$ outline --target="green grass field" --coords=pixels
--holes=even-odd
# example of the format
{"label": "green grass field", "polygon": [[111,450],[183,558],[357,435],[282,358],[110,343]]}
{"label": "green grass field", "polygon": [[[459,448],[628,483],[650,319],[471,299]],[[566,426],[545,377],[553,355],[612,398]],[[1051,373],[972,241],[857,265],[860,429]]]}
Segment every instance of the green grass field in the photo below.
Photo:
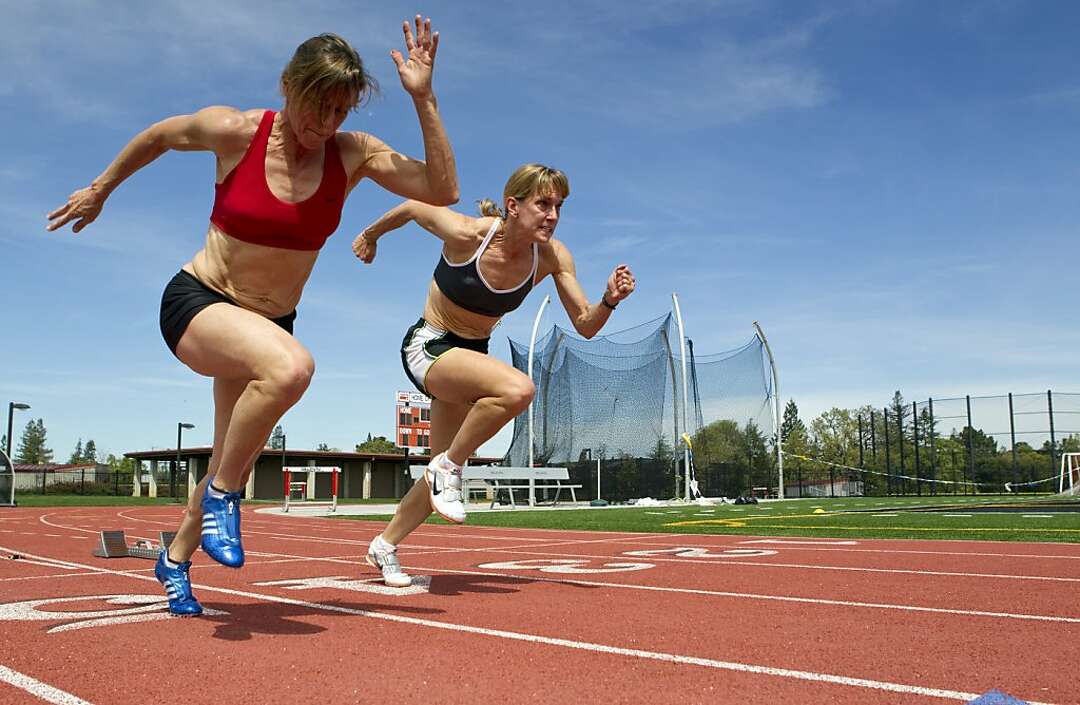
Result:
{"label": "green grass field", "polygon": [[[704,534],[733,534],[802,537],[928,539],[1052,542],[1080,542],[1080,499],[1032,498],[1012,496],[805,499],[747,505],[644,507],[616,507],[597,509],[549,510],[510,510],[470,513],[469,525],[605,531]],[[350,516],[343,519],[389,520],[389,516]],[[436,517],[428,522],[446,523]]]}
{"label": "green grass field", "polygon": [[153,505],[176,505],[185,500],[180,499],[175,501],[168,498],[158,498],[100,495],[58,495],[16,494],[17,507],[50,507],[73,506],[130,506]]}
{"label": "green grass field", "polygon": [[[937,539],[1055,542],[1080,542],[1080,498],[1035,497],[982,495],[974,497],[881,497],[793,500],[746,505],[643,507],[617,507],[581,509],[473,511],[467,521],[471,525],[600,531],[785,536],[791,537]],[[23,507],[176,505],[180,502],[164,498],[55,495],[17,495],[17,503]],[[388,521],[390,516],[338,516],[348,520]],[[388,503],[394,500],[375,499],[371,500],[342,500],[340,504]],[[279,500],[250,502],[267,505],[280,504]],[[436,516],[428,522],[445,523]]]}

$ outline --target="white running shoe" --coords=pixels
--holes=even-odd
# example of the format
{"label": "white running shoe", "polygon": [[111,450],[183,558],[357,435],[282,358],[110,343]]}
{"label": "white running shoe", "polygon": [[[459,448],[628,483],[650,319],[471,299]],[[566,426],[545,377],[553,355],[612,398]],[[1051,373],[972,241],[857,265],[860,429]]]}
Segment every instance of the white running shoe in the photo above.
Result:
{"label": "white running shoe", "polygon": [[457,465],[448,459],[445,453],[440,453],[434,457],[428,465],[425,474],[429,487],[429,497],[432,509],[449,522],[464,523],[466,515],[462,499],[462,467]]}
{"label": "white running shoe", "polygon": [[380,534],[371,541],[366,558],[368,564],[381,570],[384,582],[387,586],[403,588],[411,586],[412,580],[411,576],[402,571],[396,552],[396,547],[385,541]]}

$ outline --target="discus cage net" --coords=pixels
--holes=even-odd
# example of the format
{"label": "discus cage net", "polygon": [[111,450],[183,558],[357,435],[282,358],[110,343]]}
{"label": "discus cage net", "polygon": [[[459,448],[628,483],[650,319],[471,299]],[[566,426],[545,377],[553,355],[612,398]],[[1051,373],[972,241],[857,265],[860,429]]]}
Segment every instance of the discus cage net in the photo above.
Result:
{"label": "discus cage net", "polygon": [[700,491],[706,497],[750,495],[777,496],[783,479],[776,446],[777,412],[774,368],[760,327],[749,341],[729,351],[703,354],[695,350],[691,337],[680,336],[678,301],[673,297],[676,311],[636,326],[587,340],[557,324],[533,343],[510,340],[513,365],[529,374],[537,388],[532,408],[515,418],[512,440],[504,462],[517,466],[566,466],[573,482],[583,485],[585,498],[595,497],[599,467],[602,498],[613,502],[646,497],[658,498],[687,497],[687,455],[681,434],[691,436],[694,470]]}

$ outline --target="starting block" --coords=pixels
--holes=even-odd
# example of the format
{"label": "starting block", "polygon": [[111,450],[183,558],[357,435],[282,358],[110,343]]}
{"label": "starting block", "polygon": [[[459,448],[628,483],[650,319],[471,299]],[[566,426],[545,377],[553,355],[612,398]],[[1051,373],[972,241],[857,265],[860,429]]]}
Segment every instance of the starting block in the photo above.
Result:
{"label": "starting block", "polygon": [[151,541],[140,540],[129,546],[126,541],[125,531],[121,530],[100,532],[100,544],[92,552],[94,556],[104,558],[135,557],[156,560],[163,549],[167,549],[175,538],[176,532],[166,531],[159,532],[160,545],[154,545]]}

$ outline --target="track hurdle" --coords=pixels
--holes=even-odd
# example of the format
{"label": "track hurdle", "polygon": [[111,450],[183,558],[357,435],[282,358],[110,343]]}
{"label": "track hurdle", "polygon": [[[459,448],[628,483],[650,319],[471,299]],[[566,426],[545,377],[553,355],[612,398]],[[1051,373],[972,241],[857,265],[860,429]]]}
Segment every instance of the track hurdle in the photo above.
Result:
{"label": "track hurdle", "polygon": [[[339,475],[342,468],[334,466],[282,466],[284,494],[283,512],[289,512],[292,492],[299,492],[306,506],[323,505],[330,504],[332,513],[336,511],[339,488]],[[293,480],[293,474],[326,473],[332,473],[331,484],[331,496],[329,500],[307,500],[309,480]],[[309,479],[313,482],[314,478]]]}

